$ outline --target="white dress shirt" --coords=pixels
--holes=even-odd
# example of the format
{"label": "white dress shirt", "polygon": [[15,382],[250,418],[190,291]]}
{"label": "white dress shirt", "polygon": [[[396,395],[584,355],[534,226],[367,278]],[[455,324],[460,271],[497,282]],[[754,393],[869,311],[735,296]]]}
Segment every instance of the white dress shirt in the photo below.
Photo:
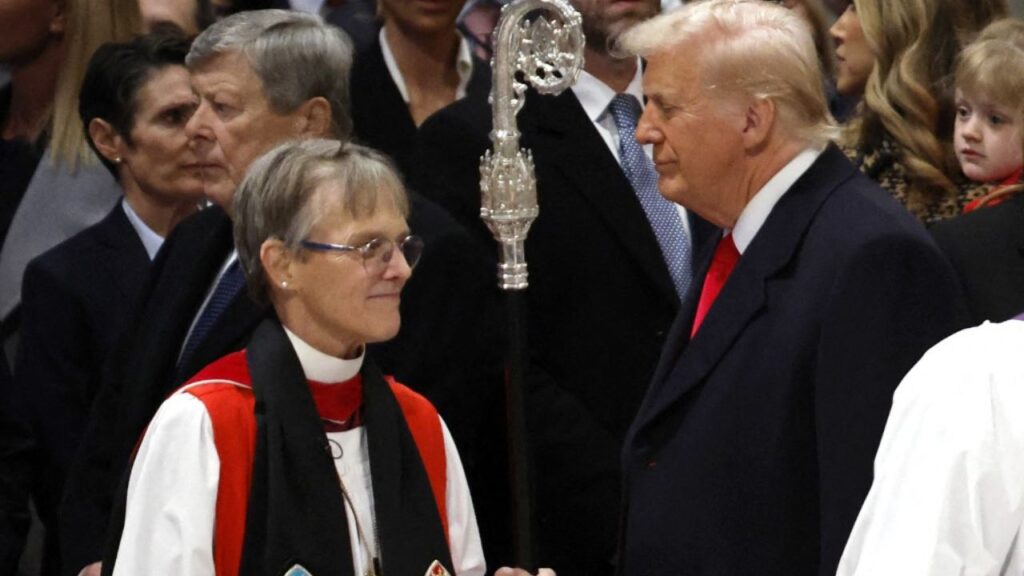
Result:
{"label": "white dress shirt", "polygon": [[742,255],[765,222],[776,204],[792,186],[811,166],[824,151],[825,148],[809,147],[798,154],[780,170],[755,194],[744,208],[731,232],[738,252]]}
{"label": "white dress shirt", "polygon": [[151,229],[138,215],[131,207],[125,199],[122,199],[121,205],[130,223],[140,239],[151,261],[153,260],[162,245],[164,238]]}

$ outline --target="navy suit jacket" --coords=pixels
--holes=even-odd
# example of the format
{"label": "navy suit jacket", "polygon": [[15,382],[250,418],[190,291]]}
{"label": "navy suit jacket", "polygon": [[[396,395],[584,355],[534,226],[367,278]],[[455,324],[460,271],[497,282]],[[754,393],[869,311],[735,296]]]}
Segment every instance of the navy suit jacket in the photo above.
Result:
{"label": "navy suit jacket", "polygon": [[64,483],[85,429],[93,399],[99,386],[104,363],[122,332],[130,306],[144,283],[150,264],[149,256],[119,202],[103,220],[33,260],[26,269],[22,292],[22,327],[14,378],[17,391],[21,395],[37,440],[33,494],[40,517],[48,529],[44,573],[55,573],[59,553],[56,547],[57,516]]}
{"label": "navy suit jacket", "polygon": [[[529,93],[518,119],[524,147],[531,149],[536,167],[539,214],[525,242],[530,284],[526,291],[531,369],[527,398],[529,435],[534,461],[540,563],[555,567],[562,576],[611,573],[619,525],[621,443],[643,396],[679,302],[653,230],[627,178],[572,91],[553,97]],[[496,256],[496,244],[480,218],[479,158],[490,146],[491,110],[484,96],[464,98],[434,115],[421,126],[413,162],[411,184],[446,208]],[[502,492],[491,488],[482,494],[474,492],[489,562],[506,560],[499,529],[507,525],[507,505],[497,498]],[[700,247],[714,228],[697,218],[691,220],[694,245]],[[496,471],[487,488],[501,486],[503,475]],[[500,409],[493,421],[503,427]]]}
{"label": "navy suit jacket", "polygon": [[[962,325],[964,312],[961,294],[951,269],[922,227],[900,206],[853,167],[833,145],[782,197],[739,261],[694,338],[689,338],[696,305],[691,301],[676,320],[644,402],[628,434],[623,453],[626,498],[621,572],[630,576],[651,574],[796,576],[834,574],[848,535],[871,482],[873,460],[897,383],[927,348]],[[707,271],[713,248],[703,253],[701,271]]]}
{"label": "navy suit jacket", "polygon": [[263,308],[253,303],[244,291],[229,305],[197,351],[182,370],[176,369],[178,354],[197,311],[203,302],[213,280],[233,248],[231,222],[219,208],[214,207],[202,211],[179,224],[162,247],[130,313],[127,326],[106,363],[102,381],[79,453],[70,473],[60,520],[61,532],[62,574],[74,575],[83,567],[101,558],[110,513],[122,475],[136,441],[162,400],[183,380],[220,356],[243,347],[248,335],[262,317]]}

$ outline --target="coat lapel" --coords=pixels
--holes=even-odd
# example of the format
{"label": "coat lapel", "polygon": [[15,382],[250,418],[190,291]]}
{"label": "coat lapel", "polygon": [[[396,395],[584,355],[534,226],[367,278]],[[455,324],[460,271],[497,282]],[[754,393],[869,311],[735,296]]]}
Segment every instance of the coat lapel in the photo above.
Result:
{"label": "coat lapel", "polygon": [[147,273],[150,267],[150,260],[140,238],[128,219],[119,201],[109,215],[97,225],[97,240],[103,255],[99,260],[102,267],[112,280],[122,298],[129,300],[134,299],[138,293],[138,289],[146,280]]}
{"label": "coat lapel", "polygon": [[524,126],[524,146],[531,148],[535,158],[551,165],[575,185],[573,190],[557,189],[539,184],[538,189],[560,194],[577,193],[584,197],[651,280],[666,299],[679,301],[656,238],[640,203],[615,159],[572,92],[567,91],[556,97],[545,96],[529,93],[526,106],[535,109],[536,124]]}
{"label": "coat lapel", "polygon": [[[835,146],[830,146],[782,197],[739,261],[694,338],[688,339],[696,302],[688,304],[686,317],[680,317],[673,327],[670,343],[666,347],[654,380],[633,426],[633,436],[679,401],[690,391],[705,381],[742,333],[756,318],[765,306],[766,287],[778,273],[796,257],[805,233],[818,209],[838,185],[855,174],[855,169]],[[701,270],[701,285],[711,260],[704,252]]]}

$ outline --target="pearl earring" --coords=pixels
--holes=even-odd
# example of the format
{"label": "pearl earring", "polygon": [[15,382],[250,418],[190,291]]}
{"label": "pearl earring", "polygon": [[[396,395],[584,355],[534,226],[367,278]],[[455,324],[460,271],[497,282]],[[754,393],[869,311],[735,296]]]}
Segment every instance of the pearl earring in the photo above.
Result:
{"label": "pearl earring", "polygon": [[288,284],[286,281],[282,281],[281,280],[280,285],[282,288],[287,288]]}
{"label": "pearl earring", "polygon": [[116,164],[121,164],[122,162],[122,158],[119,156],[118,156],[114,158],[113,162]]}

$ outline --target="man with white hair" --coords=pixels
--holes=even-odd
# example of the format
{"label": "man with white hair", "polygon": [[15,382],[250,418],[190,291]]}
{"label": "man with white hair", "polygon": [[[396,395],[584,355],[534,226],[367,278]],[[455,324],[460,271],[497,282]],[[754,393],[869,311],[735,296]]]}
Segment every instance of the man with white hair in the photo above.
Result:
{"label": "man with white hair", "polygon": [[812,37],[799,17],[779,6],[754,0],[712,0],[689,5],[630,30],[620,43],[627,51],[647,58],[644,86],[647,103],[637,129],[638,142],[653,144],[660,193],[724,229],[719,245],[696,255],[694,295],[678,315],[646,397],[627,436],[623,452],[625,501],[620,571],[625,574],[717,574],[801,575],[833,573],[860,505],[870,485],[872,462],[898,380],[927,348],[959,326],[963,300],[949,267],[922,227],[878,187],[860,175],[829,140],[832,131]]}
{"label": "man with white hair", "polygon": [[[528,318],[530,361],[527,432],[535,474],[538,557],[565,576],[613,573],[619,526],[621,443],[641,402],[667,334],[693,279],[692,255],[705,243],[716,241],[714,227],[659,196],[650,146],[638,146],[633,135],[642,109],[642,65],[638,57],[615,54],[610,48],[625,30],[659,13],[659,1],[571,0],[582,19],[585,36],[584,67],[572,89],[550,98],[529,90],[517,118],[522,146],[533,152],[540,215],[531,227],[525,249],[529,263]],[[421,125],[410,184],[446,208],[495,255],[495,242],[480,218],[480,157],[490,147],[491,107],[486,98],[470,96],[440,111]],[[497,552],[489,525],[502,522],[508,507],[496,490],[475,499],[488,554],[501,558],[503,540],[497,539]],[[473,473],[483,470],[499,483],[505,477],[499,466],[477,466]],[[502,445],[500,429],[491,444]],[[499,402],[496,416],[491,421],[502,422]]]}

